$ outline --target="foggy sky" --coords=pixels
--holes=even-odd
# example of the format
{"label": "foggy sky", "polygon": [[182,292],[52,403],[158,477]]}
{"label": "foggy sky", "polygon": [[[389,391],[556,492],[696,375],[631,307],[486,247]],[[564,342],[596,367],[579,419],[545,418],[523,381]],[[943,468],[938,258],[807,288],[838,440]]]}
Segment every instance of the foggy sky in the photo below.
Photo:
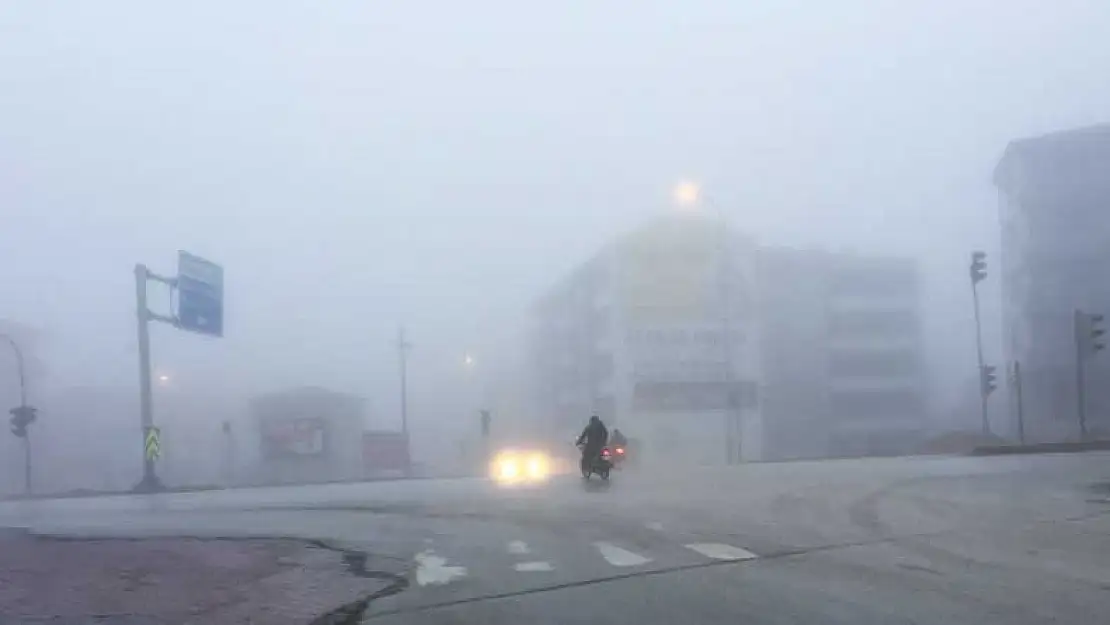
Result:
{"label": "foggy sky", "polygon": [[[997,262],[997,212],[990,172],[1009,139],[1105,121],[1110,114],[1110,3],[1095,1],[807,2],[575,0],[438,2],[5,2],[0,7],[0,314],[43,329],[53,384],[135,385],[134,262],[170,274],[179,248],[224,264],[228,302],[225,340],[214,341],[155,326],[155,364],[181,384],[241,391],[311,383],[367,394],[376,412],[396,412],[396,358],[391,344],[398,322],[407,325],[413,342],[413,386],[421,394],[459,384],[461,353],[497,342],[499,329],[520,319],[528,300],[612,237],[668,209],[668,186],[682,177],[697,179],[734,224],[766,243],[913,254],[925,263],[932,363],[962,359],[975,371],[965,261],[968,249],[985,248]],[[987,305],[988,358],[998,360],[997,305]],[[959,383],[946,372],[941,388]]]}

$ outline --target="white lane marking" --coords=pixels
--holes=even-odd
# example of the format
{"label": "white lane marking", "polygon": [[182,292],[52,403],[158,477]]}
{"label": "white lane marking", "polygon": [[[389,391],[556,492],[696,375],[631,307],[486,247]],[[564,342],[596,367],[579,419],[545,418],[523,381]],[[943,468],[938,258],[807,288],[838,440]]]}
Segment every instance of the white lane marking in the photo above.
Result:
{"label": "white lane marking", "polygon": [[757,554],[751,552],[741,548],[725,544],[715,543],[696,543],[684,545],[685,547],[695,551],[709,558],[720,560],[746,560],[758,558]]}
{"label": "white lane marking", "polygon": [[547,561],[536,561],[532,562],[517,563],[514,567],[517,572],[544,572],[553,570],[553,566]]}
{"label": "white lane marking", "polygon": [[607,542],[599,542],[593,543],[605,559],[612,565],[621,567],[642,565],[652,561],[650,559]]}
{"label": "white lane marking", "polygon": [[652,530],[657,531],[663,531],[664,527],[662,523],[657,521],[654,521],[645,523],[645,527]]}
{"label": "white lane marking", "polygon": [[447,566],[445,559],[434,554],[433,550],[426,550],[417,554],[414,559],[417,565],[416,580],[419,586],[432,585],[442,585],[467,574],[467,568],[460,566]]}
{"label": "white lane marking", "polygon": [[519,540],[509,541],[507,545],[508,553],[516,555],[522,555],[530,553],[530,550],[528,546],[525,542]]}

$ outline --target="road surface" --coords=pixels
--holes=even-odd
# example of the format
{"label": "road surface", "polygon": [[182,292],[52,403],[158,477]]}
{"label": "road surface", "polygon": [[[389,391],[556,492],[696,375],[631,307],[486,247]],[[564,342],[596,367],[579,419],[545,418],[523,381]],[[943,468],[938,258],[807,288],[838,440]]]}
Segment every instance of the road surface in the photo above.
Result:
{"label": "road surface", "polygon": [[88,535],[294,536],[329,540],[370,553],[366,567],[407,576],[407,590],[372,602],[362,621],[384,625],[422,623],[635,623],[646,625],[680,623],[939,623],[952,624],[1093,623],[1110,611],[1110,453],[1014,457],[879,459],[765,464],[662,472],[622,471],[607,486],[567,476],[533,488],[502,488],[482,480],[429,480],[0,504],[0,525],[30,527],[36,532]]}

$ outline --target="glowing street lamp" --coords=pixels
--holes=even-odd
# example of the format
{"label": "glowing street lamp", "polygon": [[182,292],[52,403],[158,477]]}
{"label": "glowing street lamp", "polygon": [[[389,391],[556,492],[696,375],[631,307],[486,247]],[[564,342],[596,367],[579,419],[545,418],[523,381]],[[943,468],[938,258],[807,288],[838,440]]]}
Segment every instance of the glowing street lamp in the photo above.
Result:
{"label": "glowing street lamp", "polygon": [[675,202],[679,207],[686,208],[694,208],[699,204],[701,197],[701,191],[700,187],[697,183],[690,181],[682,181],[675,186],[673,190],[673,197]]}

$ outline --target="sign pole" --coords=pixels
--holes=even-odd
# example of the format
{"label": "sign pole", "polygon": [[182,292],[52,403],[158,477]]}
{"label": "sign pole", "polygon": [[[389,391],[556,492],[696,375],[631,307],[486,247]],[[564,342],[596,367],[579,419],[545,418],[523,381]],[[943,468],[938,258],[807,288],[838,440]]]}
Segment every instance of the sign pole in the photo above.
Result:
{"label": "sign pole", "polygon": [[152,384],[151,380],[149,327],[150,313],[147,306],[147,283],[150,273],[146,266],[137,263],[135,270],[138,337],[139,380],[140,394],[140,412],[143,446],[143,477],[133,490],[137,492],[156,492],[164,489],[157,475],[154,459],[146,450],[147,441],[153,427]]}

